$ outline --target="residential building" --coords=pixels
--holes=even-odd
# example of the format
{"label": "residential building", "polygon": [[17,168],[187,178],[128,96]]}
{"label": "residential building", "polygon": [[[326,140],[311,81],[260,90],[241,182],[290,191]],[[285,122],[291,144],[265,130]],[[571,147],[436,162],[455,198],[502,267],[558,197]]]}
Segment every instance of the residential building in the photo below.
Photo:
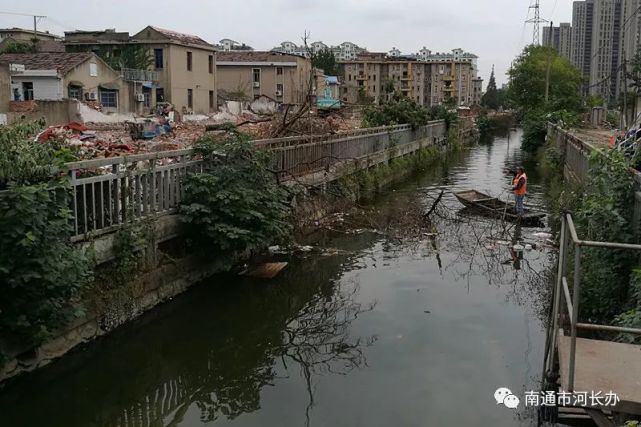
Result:
{"label": "residential building", "polygon": [[316,107],[323,109],[330,109],[339,108],[343,105],[340,100],[340,82],[337,76],[326,76],[321,69],[315,69],[315,87]]}
{"label": "residential building", "polygon": [[570,23],[560,23],[560,25],[555,27],[543,26],[542,43],[545,46],[551,47],[557,50],[561,56],[567,59],[571,59],[571,48],[572,28]]}
{"label": "residential building", "polygon": [[328,49],[333,52],[337,60],[353,60],[359,55],[366,52],[366,49],[360,47],[354,43],[350,42],[344,42],[336,46],[329,46],[321,41],[314,42],[308,47],[296,45],[296,44],[290,41],[284,41],[278,46],[272,49],[272,51],[305,56],[309,56],[310,52],[315,53],[319,52],[321,50]]}
{"label": "residential building", "polygon": [[357,103],[369,99],[378,102],[388,96],[390,92],[398,92],[422,105],[429,106],[439,105],[449,99],[454,99],[458,105],[469,106],[480,103],[482,92],[482,79],[478,76],[477,65],[477,56],[457,48],[450,53],[433,53],[424,47],[417,55],[401,55],[397,48],[388,53],[361,53],[356,60],[341,61],[344,76],[341,97],[344,102]]}
{"label": "residential building", "polygon": [[98,56],[91,52],[75,53],[67,53],[54,52],[48,53],[0,54],[0,64],[10,64],[12,100],[24,101],[39,100],[61,100],[67,98],[75,98],[82,101],[97,101],[105,112],[130,112],[130,100],[129,85],[122,80],[119,73],[114,70]]}
{"label": "residential building", "polygon": [[233,98],[240,98],[251,100],[264,96],[271,98],[280,103],[295,104],[304,102],[309,95],[312,76],[312,67],[310,59],[300,55],[288,54],[272,51],[268,52],[254,51],[219,52],[216,68],[219,94],[222,100],[233,94]]}
{"label": "residential building", "polygon": [[182,33],[151,26],[149,26],[132,36],[125,32],[118,32],[114,30],[73,32],[65,33],[65,47],[71,51],[93,51],[117,59],[127,47],[143,46],[148,51],[151,64],[144,70],[128,70],[132,72],[123,72],[123,77],[138,87],[137,98],[147,107],[152,107],[159,102],[171,102],[178,110],[203,114],[216,111],[216,48],[198,36]]}
{"label": "residential building", "polygon": [[219,41],[219,43],[215,46],[218,51],[234,51],[255,50],[251,46],[245,45],[247,44],[235,41],[231,39],[226,38]]}
{"label": "residential building", "polygon": [[584,83],[582,89],[583,95],[601,96],[610,104],[616,103],[623,91],[624,68],[629,60],[639,51],[641,38],[641,13],[641,0],[585,0],[573,2],[573,15],[571,45],[571,59],[574,65],[578,67],[584,77]]}
{"label": "residential building", "polygon": [[35,38],[39,40],[58,40],[61,38],[59,36],[52,34],[47,31],[46,32],[29,30],[30,29],[14,28],[10,28],[0,29],[0,41],[8,38],[19,41],[31,42]]}

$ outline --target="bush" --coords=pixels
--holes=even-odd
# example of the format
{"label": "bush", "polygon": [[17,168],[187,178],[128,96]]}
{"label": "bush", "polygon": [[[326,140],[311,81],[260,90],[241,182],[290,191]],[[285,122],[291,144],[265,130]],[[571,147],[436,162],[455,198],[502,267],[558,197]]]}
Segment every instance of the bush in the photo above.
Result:
{"label": "bush", "polygon": [[51,332],[82,312],[78,303],[80,291],[90,278],[87,259],[69,242],[72,232],[71,213],[68,208],[70,199],[68,184],[62,180],[26,186],[11,186],[0,194],[0,302],[0,334],[3,338],[36,344],[46,338]]}
{"label": "bush", "polygon": [[205,137],[195,145],[196,152],[202,155],[207,166],[203,173],[195,173],[188,176],[185,186],[185,197],[181,210],[189,237],[194,244],[220,252],[244,250],[249,247],[258,247],[287,238],[291,234],[292,227],[290,219],[291,213],[288,191],[278,183],[274,173],[269,171],[269,157],[267,153],[250,144],[244,136],[235,132],[231,132],[223,138]]}

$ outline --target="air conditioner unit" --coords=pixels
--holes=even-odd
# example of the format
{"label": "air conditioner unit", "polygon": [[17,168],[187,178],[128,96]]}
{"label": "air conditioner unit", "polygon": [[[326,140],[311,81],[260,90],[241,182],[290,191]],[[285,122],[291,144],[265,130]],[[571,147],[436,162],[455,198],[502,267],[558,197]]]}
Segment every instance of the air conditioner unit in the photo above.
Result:
{"label": "air conditioner unit", "polygon": [[282,96],[282,91],[278,90],[276,92],[276,96],[278,97]]}
{"label": "air conditioner unit", "polygon": [[88,92],[87,95],[88,100],[95,101],[97,98],[96,93],[94,92]]}
{"label": "air conditioner unit", "polygon": [[136,101],[141,102],[143,102],[145,98],[143,93],[136,93]]}
{"label": "air conditioner unit", "polygon": [[259,88],[260,86],[260,82],[254,82],[253,87],[255,88]]}

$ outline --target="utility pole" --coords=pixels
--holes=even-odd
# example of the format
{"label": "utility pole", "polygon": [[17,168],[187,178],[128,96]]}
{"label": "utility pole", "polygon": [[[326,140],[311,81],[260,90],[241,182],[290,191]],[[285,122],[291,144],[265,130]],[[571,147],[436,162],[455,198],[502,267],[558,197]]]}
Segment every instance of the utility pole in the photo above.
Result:
{"label": "utility pole", "polygon": [[[546,74],[545,89],[545,101],[547,104],[549,97],[550,77],[551,69],[552,51],[548,52],[548,57]],[[553,49],[551,41],[552,41],[553,22],[551,20],[550,23],[550,33],[549,37],[550,41],[548,48],[549,49]]]}
{"label": "utility pole", "polygon": [[534,17],[529,19],[524,22],[529,23],[533,23],[533,42],[532,44],[536,46],[540,45],[540,24],[548,22],[548,21],[540,17],[540,9],[539,0],[534,0],[534,4],[530,4],[529,9],[534,9]]}
{"label": "utility pole", "polygon": [[35,15],[20,13],[6,12],[0,11],[0,14],[6,15],[23,16],[28,16],[33,18],[33,40],[34,46],[37,42],[37,24],[39,20],[47,17],[48,16],[40,15]]}

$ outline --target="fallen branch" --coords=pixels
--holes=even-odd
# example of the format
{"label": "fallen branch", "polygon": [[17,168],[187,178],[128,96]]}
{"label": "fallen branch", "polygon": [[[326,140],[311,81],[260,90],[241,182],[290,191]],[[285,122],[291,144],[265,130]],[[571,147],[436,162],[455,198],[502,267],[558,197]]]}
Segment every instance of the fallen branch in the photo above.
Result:
{"label": "fallen branch", "polygon": [[441,200],[443,196],[444,192],[444,190],[441,190],[440,193],[433,203],[431,207],[428,212],[424,215],[424,219],[427,220],[428,220],[430,216],[434,211]]}

